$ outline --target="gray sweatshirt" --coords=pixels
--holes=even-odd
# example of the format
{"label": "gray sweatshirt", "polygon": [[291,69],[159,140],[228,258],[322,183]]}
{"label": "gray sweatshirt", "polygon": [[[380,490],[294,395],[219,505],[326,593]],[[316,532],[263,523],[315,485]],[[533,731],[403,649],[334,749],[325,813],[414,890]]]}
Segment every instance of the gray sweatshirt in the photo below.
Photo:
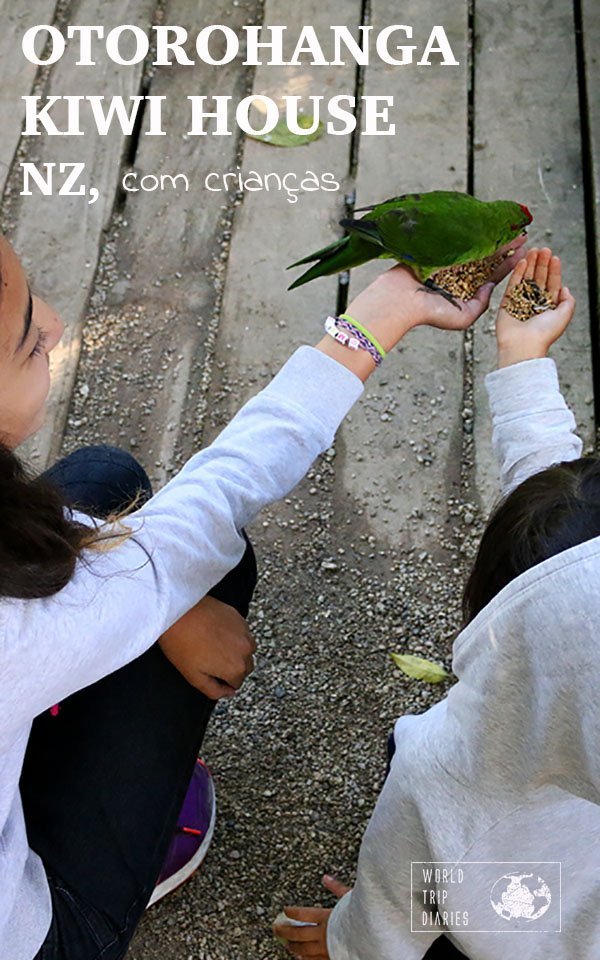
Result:
{"label": "gray sweatshirt", "polygon": [[[453,650],[453,671],[458,679],[445,698],[423,714],[400,717],[395,728],[396,751],[390,773],[362,841],[355,888],[338,902],[327,929],[331,960],[419,960],[442,931],[472,960],[538,960],[595,960],[600,957],[600,655],[597,644],[600,619],[600,537],[563,552],[534,567],[508,584],[457,637]],[[493,419],[493,441],[505,493],[529,476],[554,463],[580,457],[582,445],[574,433],[575,422],[560,393],[554,363],[547,359],[524,362],[490,374],[486,379]]]}
{"label": "gray sweatshirt", "polygon": [[[53,704],[116,670],[143,653],[171,625],[206,594],[241,559],[246,545],[239,532],[264,506],[286,495],[302,478],[316,457],[331,445],[337,427],[364,388],[360,379],[339,363],[312,347],[300,347],[266,388],[247,403],[212,445],[196,454],[160,492],[127,519],[137,535],[108,553],[85,552],[90,567],[80,562],[69,584],[49,599],[0,601],[0,960],[32,960],[43,941],[51,922],[51,902],[43,864],[28,846],[18,783],[33,718]],[[144,548],[152,554],[154,564],[149,564]]]}

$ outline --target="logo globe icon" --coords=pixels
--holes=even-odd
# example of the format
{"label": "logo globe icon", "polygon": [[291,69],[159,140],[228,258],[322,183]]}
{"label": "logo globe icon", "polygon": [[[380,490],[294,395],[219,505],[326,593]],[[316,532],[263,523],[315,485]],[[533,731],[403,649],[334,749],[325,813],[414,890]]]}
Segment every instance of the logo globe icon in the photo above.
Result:
{"label": "logo globe icon", "polygon": [[508,921],[518,919],[532,921],[541,917],[548,909],[551,903],[551,892],[547,883],[539,875],[534,879],[534,873],[506,874],[502,876],[494,883],[490,895],[490,901],[494,910],[499,916]]}

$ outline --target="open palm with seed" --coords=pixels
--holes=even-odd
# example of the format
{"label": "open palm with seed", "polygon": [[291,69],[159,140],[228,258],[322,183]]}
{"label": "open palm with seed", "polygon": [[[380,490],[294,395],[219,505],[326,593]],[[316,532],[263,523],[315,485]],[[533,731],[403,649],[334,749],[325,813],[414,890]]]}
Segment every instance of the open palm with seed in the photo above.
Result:
{"label": "open palm with seed", "polygon": [[[496,332],[501,366],[529,359],[545,357],[550,346],[564,333],[574,314],[575,301],[568,287],[562,285],[562,271],[560,258],[552,253],[550,247],[532,248],[517,263],[510,277],[496,320]],[[546,291],[554,306],[536,314],[525,320],[516,319],[506,308],[512,294],[522,281],[534,281],[541,289]]]}

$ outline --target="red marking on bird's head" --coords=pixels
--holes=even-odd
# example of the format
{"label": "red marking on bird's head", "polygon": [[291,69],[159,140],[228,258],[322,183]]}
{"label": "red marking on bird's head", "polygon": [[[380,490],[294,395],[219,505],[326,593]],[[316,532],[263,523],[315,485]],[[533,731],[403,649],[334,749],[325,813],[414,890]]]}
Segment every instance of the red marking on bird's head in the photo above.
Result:
{"label": "red marking on bird's head", "polygon": [[522,204],[518,204],[520,208],[523,212],[527,218],[527,223],[531,223],[533,219],[533,217],[527,206],[526,206]]}

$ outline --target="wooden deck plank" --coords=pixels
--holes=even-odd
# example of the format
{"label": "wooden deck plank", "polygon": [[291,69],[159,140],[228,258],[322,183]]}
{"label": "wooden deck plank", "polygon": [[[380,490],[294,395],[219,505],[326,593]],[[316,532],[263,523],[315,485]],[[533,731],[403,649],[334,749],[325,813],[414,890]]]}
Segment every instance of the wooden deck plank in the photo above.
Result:
{"label": "wooden deck plank", "polygon": [[[350,137],[326,136],[305,146],[288,149],[273,148],[248,138],[244,145],[242,174],[249,172],[304,175],[307,170],[332,173],[340,186],[340,191],[299,193],[297,202],[290,202],[284,190],[247,192],[236,214],[229,259],[217,351],[217,363],[213,391],[218,394],[227,379],[235,379],[236,386],[222,406],[221,415],[227,417],[276,371],[297,345],[319,341],[325,316],[335,308],[338,278],[327,278],[289,292],[285,290],[300,271],[286,272],[286,266],[311,250],[327,243],[339,230],[337,222],[343,214],[345,182],[349,166]],[[293,67],[257,66],[253,91],[278,99],[285,95],[322,95],[327,99],[338,94],[349,94],[354,90],[355,64],[348,59],[346,66],[328,67],[326,71],[304,65]],[[300,6],[289,5],[283,16],[280,2],[267,0],[263,23],[286,23],[288,37],[298,37],[303,25],[310,22],[325,45],[330,35],[330,26],[339,22],[339,11],[316,0]],[[360,24],[361,2],[352,0],[346,4],[344,22]]]}
{"label": "wooden deck plank", "polygon": [[24,10],[19,10],[17,6],[9,0],[4,0],[0,4],[0,17],[2,24],[0,35],[0,129],[2,133],[0,140],[0,196],[4,190],[12,161],[20,140],[24,113],[24,103],[21,98],[30,94],[37,68],[21,54],[21,43],[24,32],[32,26],[42,23],[52,24],[56,4],[56,0],[32,0]]}
{"label": "wooden deck plank", "polygon": [[[293,274],[284,267],[329,237],[343,211],[344,186],[339,192],[302,193],[296,203],[289,203],[284,191],[247,191],[235,213],[215,353],[203,442],[209,442],[245,400],[267,382],[298,344],[316,342],[321,336],[321,320],[335,306],[337,283],[335,277],[287,293]],[[342,183],[349,164],[349,140],[345,137],[326,137],[305,147],[279,150],[246,138],[240,163],[242,173],[302,173],[308,169],[332,172]],[[323,491],[318,504],[309,494],[306,480],[289,500],[263,513],[250,533],[260,560],[261,596],[268,587],[270,568],[276,555],[270,547],[272,531],[282,524],[286,551],[297,556],[314,537],[314,523],[300,533],[294,522],[298,515],[294,509],[304,497],[320,513],[330,510],[329,490]],[[326,69],[257,66],[252,91],[276,98],[292,93],[335,95],[353,90],[354,66]],[[273,783],[272,743],[267,732],[231,771],[226,757],[232,755],[219,746],[218,720],[205,747],[205,755],[215,749],[222,786],[225,822],[236,820],[245,801],[244,787],[250,776],[247,764],[269,771],[268,782]],[[212,953],[246,956],[263,954],[271,948],[258,949],[255,912],[238,907],[237,895],[229,902],[227,913],[215,916],[218,945]],[[326,37],[331,24],[339,23],[339,10],[318,0],[308,0],[302,5],[288,4],[284,11],[279,0],[267,0],[263,16],[265,24],[285,24],[291,37],[297,35],[305,22],[314,25],[319,37]],[[296,597],[285,595],[286,575],[284,562],[278,566],[277,601],[267,607],[268,622],[279,631],[289,605],[293,647],[281,645],[280,654],[291,664],[296,656],[304,663],[305,655],[298,652],[306,590]],[[175,949],[157,938],[161,918],[148,913],[131,948],[132,958],[148,956],[159,941],[161,956],[175,957]],[[344,23],[360,23],[361,1],[353,0],[345,5]],[[263,627],[261,662],[269,656],[269,644]],[[229,170],[229,157],[223,157],[214,169]],[[251,842],[243,848],[249,863],[255,855]],[[236,928],[231,935],[229,917],[236,914]],[[278,717],[279,729],[286,732],[284,717]],[[253,602],[253,617],[257,616],[260,600]],[[314,662],[315,651],[305,661]],[[210,90],[218,80],[214,73]],[[263,862],[257,857],[259,871]]]}
{"label": "wooden deck plank", "polygon": [[[43,162],[85,162],[88,182],[100,190],[100,200],[89,206],[87,197],[45,196],[38,194],[21,198],[17,226],[10,236],[22,258],[34,288],[50,298],[65,320],[67,326],[61,345],[52,352],[53,385],[48,403],[46,422],[39,434],[22,449],[38,470],[58,454],[78,360],[84,316],[93,281],[104,229],[113,209],[125,140],[120,130],[113,125],[108,136],[99,137],[86,112],[82,112],[82,127],[86,135],[77,137],[45,136],[40,156],[40,137],[30,137],[30,154]],[[138,92],[142,66],[117,66],[99,49],[96,67],[76,66],[76,50],[68,43],[65,54],[52,71],[47,94],[63,95],[75,92],[79,95],[105,94],[129,96]],[[154,0],[109,0],[102,4],[102,22],[107,30],[122,23],[150,24],[154,9]],[[98,23],[98,4],[92,0],[81,0],[71,13],[73,23]]]}
{"label": "wooden deck plank", "polygon": [[[483,0],[477,5],[475,73],[475,194],[482,199],[507,198],[527,204],[535,218],[529,230],[529,246],[549,246],[563,259],[564,279],[577,299],[577,313],[571,328],[553,350],[565,394],[577,418],[581,434],[588,444],[593,438],[593,395],[587,289],[586,246],[581,167],[581,148],[576,56],[572,4],[567,0],[543,4],[538,0],[511,5],[511,14],[491,0]],[[495,296],[491,311],[475,330],[474,347],[475,478],[476,494],[486,512],[498,495],[497,472],[491,448],[489,416],[483,378],[495,365],[495,341],[492,329],[499,296]],[[531,29],[543,21],[544,29]]]}
{"label": "wooden deck plank", "polygon": [[[600,17],[597,3],[592,0],[582,0],[582,26],[587,95],[588,115],[587,119],[590,139],[590,161],[592,180],[594,209],[593,214],[595,225],[597,267],[596,272],[596,283],[600,282]],[[597,337],[600,337],[600,315],[592,319],[596,326]],[[600,290],[595,289],[596,303],[600,305]]]}
{"label": "wooden deck plank", "polygon": [[[158,487],[201,445],[204,371],[212,356],[213,318],[218,298],[214,272],[215,261],[221,264],[222,217],[232,202],[230,193],[207,190],[204,181],[209,172],[235,170],[238,136],[187,137],[191,118],[187,95],[209,91],[211,96],[230,95],[235,103],[245,95],[250,74],[241,57],[219,68],[201,63],[158,68],[152,80],[150,95],[163,96],[163,126],[169,138],[141,137],[134,166],[138,186],[142,177],[184,174],[188,180],[188,191],[180,179],[178,190],[130,193],[114,238],[109,286],[105,277],[100,276],[100,289],[107,288],[96,317],[89,323],[69,419],[66,447],[75,446],[89,431],[85,424],[91,404],[86,397],[101,394],[110,402],[94,405],[93,431],[110,442],[128,446],[145,463],[153,483]],[[193,35],[199,19],[188,0],[175,0],[167,6],[165,22],[183,25],[189,32],[188,54],[193,55]],[[221,0],[211,6],[210,17],[238,31],[248,20],[248,10]]]}
{"label": "wooden deck plank", "polygon": [[[369,525],[377,538],[433,551],[438,557],[440,545],[448,530],[448,497],[459,495],[462,428],[461,412],[463,369],[462,335],[423,328],[411,332],[395,355],[388,357],[382,370],[369,381],[366,400],[342,429],[349,451],[342,482],[350,495],[369,512]],[[441,189],[467,190],[467,7],[461,0],[453,0],[444,7],[443,22],[460,67],[440,66],[433,58],[431,67],[393,68],[376,59],[367,67],[365,93],[393,95],[400,121],[394,137],[361,137],[356,193],[357,208],[407,191]],[[403,7],[402,23],[425,24],[438,22],[439,6],[434,0],[413,0]],[[387,267],[390,262],[365,265],[351,272],[350,298]],[[374,33],[397,19],[397,2],[386,0],[373,5]]]}

